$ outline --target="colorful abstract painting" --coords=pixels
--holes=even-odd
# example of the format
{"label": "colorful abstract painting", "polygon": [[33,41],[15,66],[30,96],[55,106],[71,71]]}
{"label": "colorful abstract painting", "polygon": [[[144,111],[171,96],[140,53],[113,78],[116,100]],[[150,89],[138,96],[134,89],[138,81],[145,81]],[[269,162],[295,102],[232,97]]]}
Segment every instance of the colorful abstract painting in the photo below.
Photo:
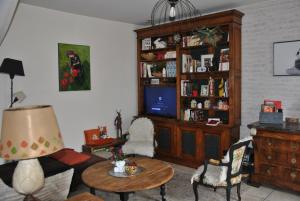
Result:
{"label": "colorful abstract painting", "polygon": [[58,44],[58,48],[59,70],[59,91],[70,91],[87,90],[91,90],[90,77],[90,46],[59,43]]}

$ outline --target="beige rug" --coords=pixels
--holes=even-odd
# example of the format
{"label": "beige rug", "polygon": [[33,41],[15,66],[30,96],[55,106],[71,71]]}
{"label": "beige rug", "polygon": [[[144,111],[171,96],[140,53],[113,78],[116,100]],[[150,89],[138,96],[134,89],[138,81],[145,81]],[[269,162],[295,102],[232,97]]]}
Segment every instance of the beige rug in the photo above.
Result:
{"label": "beige rug", "polygon": [[[166,197],[167,201],[193,201],[195,200],[190,179],[195,169],[190,168],[173,164],[172,165],[174,168],[175,172],[174,176],[170,182],[166,184]],[[198,186],[199,197],[200,197],[199,201],[225,201],[226,194],[225,189],[217,189],[217,192],[214,192],[213,189],[207,188],[203,186]],[[155,189],[142,191],[140,191],[129,195],[129,201],[161,201],[160,188]],[[118,194],[96,190],[96,194],[102,198],[106,201],[119,201],[120,199]],[[83,185],[80,189],[75,192],[71,193],[71,196],[85,191],[89,191],[89,189]],[[237,199],[236,188],[232,188],[231,200],[236,201]],[[243,184],[241,190],[241,195],[249,187],[245,184]]]}

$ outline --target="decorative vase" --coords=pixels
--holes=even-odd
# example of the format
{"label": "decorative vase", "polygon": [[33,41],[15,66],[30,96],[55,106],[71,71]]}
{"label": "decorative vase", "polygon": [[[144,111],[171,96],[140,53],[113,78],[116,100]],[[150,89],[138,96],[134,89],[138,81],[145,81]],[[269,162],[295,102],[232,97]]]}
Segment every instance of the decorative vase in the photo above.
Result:
{"label": "decorative vase", "polygon": [[124,172],[125,171],[124,167],[125,169],[125,162],[126,164],[125,160],[120,160],[115,162],[114,172]]}

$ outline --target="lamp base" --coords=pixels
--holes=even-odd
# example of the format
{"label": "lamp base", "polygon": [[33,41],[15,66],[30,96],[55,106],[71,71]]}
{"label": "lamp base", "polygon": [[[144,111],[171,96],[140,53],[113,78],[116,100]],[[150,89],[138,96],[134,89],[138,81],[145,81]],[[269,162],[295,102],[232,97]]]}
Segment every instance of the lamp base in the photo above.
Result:
{"label": "lamp base", "polygon": [[39,199],[34,197],[34,196],[30,194],[31,195],[26,195],[23,201],[41,201]]}

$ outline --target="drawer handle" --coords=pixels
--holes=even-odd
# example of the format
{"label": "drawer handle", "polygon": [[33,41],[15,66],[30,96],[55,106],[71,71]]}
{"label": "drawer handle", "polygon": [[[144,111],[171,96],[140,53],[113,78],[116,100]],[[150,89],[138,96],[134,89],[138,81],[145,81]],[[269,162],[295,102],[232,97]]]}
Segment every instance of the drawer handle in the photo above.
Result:
{"label": "drawer handle", "polygon": [[269,141],[268,144],[270,146],[273,144]]}
{"label": "drawer handle", "polygon": [[299,146],[299,144],[297,143],[292,143],[291,146],[292,150],[296,150]]}
{"label": "drawer handle", "polygon": [[268,160],[271,160],[272,158],[271,154],[270,156],[269,154],[267,157]]}
{"label": "drawer handle", "polygon": [[292,158],[291,161],[292,164],[296,164],[297,160],[294,158]]}
{"label": "drawer handle", "polygon": [[269,169],[266,171],[268,175],[271,175],[271,170]]}
{"label": "drawer handle", "polygon": [[297,175],[295,172],[291,172],[290,175],[292,179],[295,179]]}

